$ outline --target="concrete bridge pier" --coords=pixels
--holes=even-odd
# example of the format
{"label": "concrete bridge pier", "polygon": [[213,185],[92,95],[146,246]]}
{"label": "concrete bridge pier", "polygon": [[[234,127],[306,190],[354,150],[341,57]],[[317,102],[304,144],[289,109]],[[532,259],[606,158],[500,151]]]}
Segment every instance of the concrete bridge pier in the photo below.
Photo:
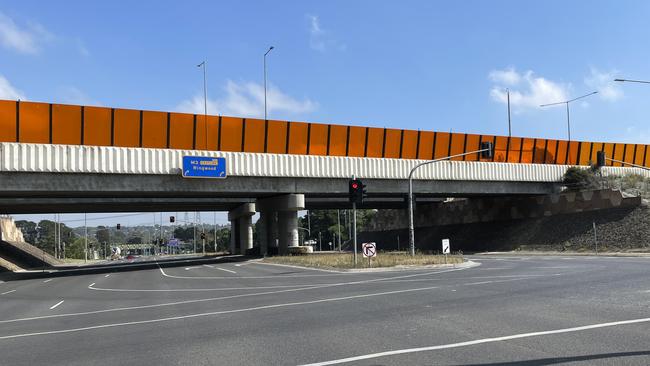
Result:
{"label": "concrete bridge pier", "polygon": [[303,210],[305,206],[304,194],[289,194],[258,200],[256,203],[256,207],[262,214],[267,213],[262,221],[265,227],[261,230],[266,233],[266,238],[265,242],[261,242],[262,247],[260,248],[262,253],[271,245],[275,242],[272,232],[272,220],[269,218],[275,216],[268,212],[277,212],[278,242],[278,253],[282,255],[288,253],[289,247],[295,247],[299,246],[298,224],[298,211]]}
{"label": "concrete bridge pier", "polygon": [[246,203],[228,212],[228,218],[231,223],[231,233],[230,252],[233,254],[237,253],[240,254],[245,254],[247,250],[253,248],[253,234],[252,217],[255,213],[255,203]]}

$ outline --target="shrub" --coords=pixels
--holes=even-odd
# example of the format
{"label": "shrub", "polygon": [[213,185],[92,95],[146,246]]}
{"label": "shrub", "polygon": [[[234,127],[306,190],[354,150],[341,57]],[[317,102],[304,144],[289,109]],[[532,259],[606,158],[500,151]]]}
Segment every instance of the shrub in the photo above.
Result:
{"label": "shrub", "polygon": [[599,179],[597,175],[597,170],[591,169],[584,169],[577,167],[569,167],[565,173],[563,178],[563,182],[568,189],[571,190],[596,189],[600,187]]}

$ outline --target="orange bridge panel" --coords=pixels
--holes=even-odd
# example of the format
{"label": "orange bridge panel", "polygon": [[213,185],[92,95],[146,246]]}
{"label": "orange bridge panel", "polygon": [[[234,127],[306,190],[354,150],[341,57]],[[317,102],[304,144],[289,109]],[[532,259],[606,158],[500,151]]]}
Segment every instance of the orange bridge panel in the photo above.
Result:
{"label": "orange bridge panel", "polygon": [[81,106],[53,104],[52,107],[52,143],[57,144],[62,144],[77,145],[81,144]]}
{"label": "orange bridge panel", "polygon": [[308,151],[309,155],[327,155],[328,125],[312,123],[310,124],[309,143],[309,147]]}
{"label": "orange bridge panel", "polygon": [[163,112],[144,111],[143,114],[142,137],[142,146],[148,148],[167,148],[167,113]]}
{"label": "orange bridge panel", "polygon": [[382,157],[383,153],[383,144],[385,133],[384,128],[368,128],[367,133],[367,147],[366,145],[367,152],[366,157],[374,157],[378,158]]}
{"label": "orange bridge panel", "polygon": [[114,135],[114,146],[127,147],[140,147],[140,111],[136,110],[120,109],[115,109],[114,114],[114,127],[113,131]]}
{"label": "orange bridge panel", "polygon": [[287,130],[288,122],[282,121],[268,120],[267,143],[267,153],[283,154],[287,153]]}
{"label": "orange bridge panel", "polygon": [[308,123],[298,122],[289,122],[289,146],[288,153],[293,154],[306,155],[307,153],[308,127]]}
{"label": "orange bridge panel", "polygon": [[345,156],[348,148],[348,127],[339,125],[330,125],[329,140],[329,146],[328,150],[330,156]]}
{"label": "orange bridge panel", "polygon": [[11,101],[0,100],[0,142],[17,142],[16,129],[16,108],[17,102]]}
{"label": "orange bridge panel", "polygon": [[29,102],[19,102],[19,141],[25,143],[50,143],[50,118],[49,104]]}
{"label": "orange bridge panel", "polygon": [[85,107],[84,112],[84,145],[106,146],[110,146],[112,133],[111,130],[111,109],[102,107]]}

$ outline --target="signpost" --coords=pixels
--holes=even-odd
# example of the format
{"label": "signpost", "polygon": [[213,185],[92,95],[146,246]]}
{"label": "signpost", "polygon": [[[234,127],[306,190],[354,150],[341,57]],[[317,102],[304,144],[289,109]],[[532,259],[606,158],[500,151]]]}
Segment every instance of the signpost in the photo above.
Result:
{"label": "signpost", "polygon": [[450,240],[448,239],[442,239],[442,251],[445,256],[445,265],[447,262],[447,255],[450,254]]}
{"label": "signpost", "polygon": [[182,176],[185,178],[220,178],[222,179],[227,177],[226,172],[226,160],[222,157],[212,157],[190,156],[183,156]]}
{"label": "signpost", "polygon": [[362,251],[363,257],[369,258],[368,259],[368,265],[370,268],[371,264],[371,258],[376,257],[376,244],[375,242],[372,242],[368,243],[363,243],[362,246]]}

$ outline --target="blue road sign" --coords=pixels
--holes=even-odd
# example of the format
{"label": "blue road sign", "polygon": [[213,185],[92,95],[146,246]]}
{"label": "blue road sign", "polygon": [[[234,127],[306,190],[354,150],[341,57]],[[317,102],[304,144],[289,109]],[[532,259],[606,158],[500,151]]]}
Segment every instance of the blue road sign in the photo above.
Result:
{"label": "blue road sign", "polygon": [[189,178],[226,178],[226,160],[222,157],[211,157],[189,156],[184,156],[183,159],[182,176]]}

